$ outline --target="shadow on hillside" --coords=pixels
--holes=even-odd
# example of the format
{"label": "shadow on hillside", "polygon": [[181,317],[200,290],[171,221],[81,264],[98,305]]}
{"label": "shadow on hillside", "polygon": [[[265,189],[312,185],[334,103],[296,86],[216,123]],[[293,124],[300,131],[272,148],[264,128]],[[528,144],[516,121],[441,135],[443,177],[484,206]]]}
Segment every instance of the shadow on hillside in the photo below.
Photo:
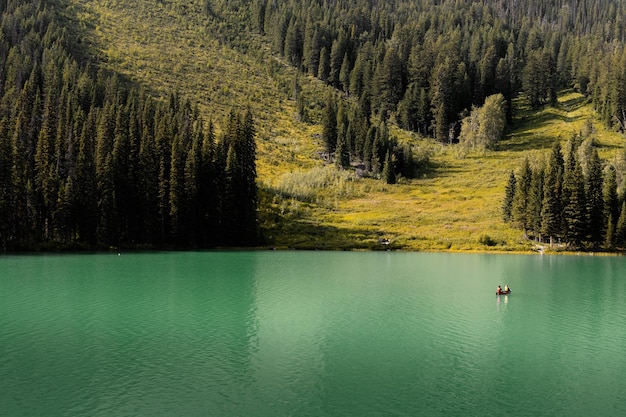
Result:
{"label": "shadow on hillside", "polygon": [[289,220],[284,219],[276,229],[263,231],[266,243],[270,246],[281,248],[309,250],[381,250],[394,249],[393,239],[386,235],[381,231],[356,227],[341,228],[320,223],[314,220],[309,219]]}
{"label": "shadow on hillside", "polygon": [[498,143],[498,150],[521,151],[550,148],[556,140],[566,139],[580,132],[580,123],[586,119],[585,115],[579,113],[575,115],[570,114],[581,109],[587,104],[587,98],[579,94],[568,94],[572,91],[564,92],[563,97],[555,107],[547,105],[538,110],[533,110],[521,104],[518,110],[518,117],[510,129],[513,133],[509,134],[506,139]]}
{"label": "shadow on hillside", "polygon": [[575,95],[565,100],[559,102],[559,107],[568,112],[572,112],[573,111],[578,110],[586,105],[588,101],[587,97],[583,95]]}
{"label": "shadow on hillside", "polygon": [[[506,138],[498,143],[497,150],[520,151],[539,149],[548,149],[552,147],[555,141],[567,138],[578,133],[579,129],[576,127],[567,125],[583,120],[583,116],[580,115],[572,117],[562,114],[558,109],[550,108],[546,108],[540,115],[520,121],[512,126],[513,133],[509,134]],[[556,123],[562,124],[559,126],[555,126]]]}

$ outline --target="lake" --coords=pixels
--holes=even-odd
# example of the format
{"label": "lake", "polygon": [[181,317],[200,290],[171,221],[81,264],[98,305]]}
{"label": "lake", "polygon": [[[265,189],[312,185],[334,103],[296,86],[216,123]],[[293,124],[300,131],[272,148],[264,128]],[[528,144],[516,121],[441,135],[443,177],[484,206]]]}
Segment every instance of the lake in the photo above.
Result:
{"label": "lake", "polygon": [[[0,414],[5,416],[418,416],[626,416],[626,257],[369,252],[244,252],[123,253],[119,254],[0,256]],[[498,284],[512,287],[512,295],[495,296]]]}

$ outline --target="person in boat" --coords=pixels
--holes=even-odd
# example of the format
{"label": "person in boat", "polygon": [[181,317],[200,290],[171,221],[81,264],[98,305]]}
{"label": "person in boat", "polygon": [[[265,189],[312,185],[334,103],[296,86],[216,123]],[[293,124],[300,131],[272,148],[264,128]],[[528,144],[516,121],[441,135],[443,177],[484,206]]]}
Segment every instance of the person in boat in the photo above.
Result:
{"label": "person in boat", "polygon": [[497,294],[501,294],[502,293],[502,289],[500,285],[498,285],[497,290]]}
{"label": "person in boat", "polygon": [[508,283],[506,286],[505,284],[504,292],[508,292],[509,290]]}

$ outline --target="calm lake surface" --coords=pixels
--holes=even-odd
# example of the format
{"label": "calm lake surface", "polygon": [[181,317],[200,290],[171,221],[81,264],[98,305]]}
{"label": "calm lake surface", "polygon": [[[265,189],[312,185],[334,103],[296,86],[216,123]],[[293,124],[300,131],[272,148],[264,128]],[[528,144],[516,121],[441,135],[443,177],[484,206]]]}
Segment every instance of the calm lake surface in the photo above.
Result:
{"label": "calm lake surface", "polygon": [[[626,416],[626,257],[401,253],[301,252],[207,252],[193,253],[0,256],[0,414],[4,416],[558,416]],[[508,296],[495,296],[495,286],[509,284],[514,292]]]}

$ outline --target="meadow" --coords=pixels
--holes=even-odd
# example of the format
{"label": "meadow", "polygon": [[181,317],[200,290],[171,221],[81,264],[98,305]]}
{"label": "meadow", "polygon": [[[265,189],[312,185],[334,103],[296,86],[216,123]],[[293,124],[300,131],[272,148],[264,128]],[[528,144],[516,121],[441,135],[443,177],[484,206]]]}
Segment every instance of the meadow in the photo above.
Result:
{"label": "meadow", "polygon": [[[174,90],[198,104],[204,119],[214,121],[218,129],[231,108],[251,108],[256,121],[258,154],[257,165],[260,194],[259,218],[265,245],[278,248],[318,249],[375,249],[474,251],[533,251],[535,246],[521,232],[502,221],[501,209],[505,186],[510,172],[517,169],[526,156],[532,161],[543,159],[555,141],[565,141],[577,134],[593,135],[600,147],[600,157],[611,159],[622,149],[623,136],[606,130],[596,119],[593,110],[582,95],[572,91],[562,92],[557,106],[530,111],[521,100],[516,101],[515,121],[495,151],[467,154],[454,145],[445,145],[395,128],[392,133],[400,140],[413,143],[429,155],[429,167],[419,179],[400,178],[397,184],[388,185],[375,178],[361,178],[352,170],[338,171],[322,159],[321,116],[327,86],[312,77],[297,75],[294,69],[274,56],[261,36],[252,35],[244,41],[220,38],[222,23],[202,13],[203,1],[165,1],[69,0],[71,11],[77,16],[85,41],[98,52],[106,67],[157,96],[164,97]],[[296,89],[305,98],[307,119],[298,118],[294,98]]]}

